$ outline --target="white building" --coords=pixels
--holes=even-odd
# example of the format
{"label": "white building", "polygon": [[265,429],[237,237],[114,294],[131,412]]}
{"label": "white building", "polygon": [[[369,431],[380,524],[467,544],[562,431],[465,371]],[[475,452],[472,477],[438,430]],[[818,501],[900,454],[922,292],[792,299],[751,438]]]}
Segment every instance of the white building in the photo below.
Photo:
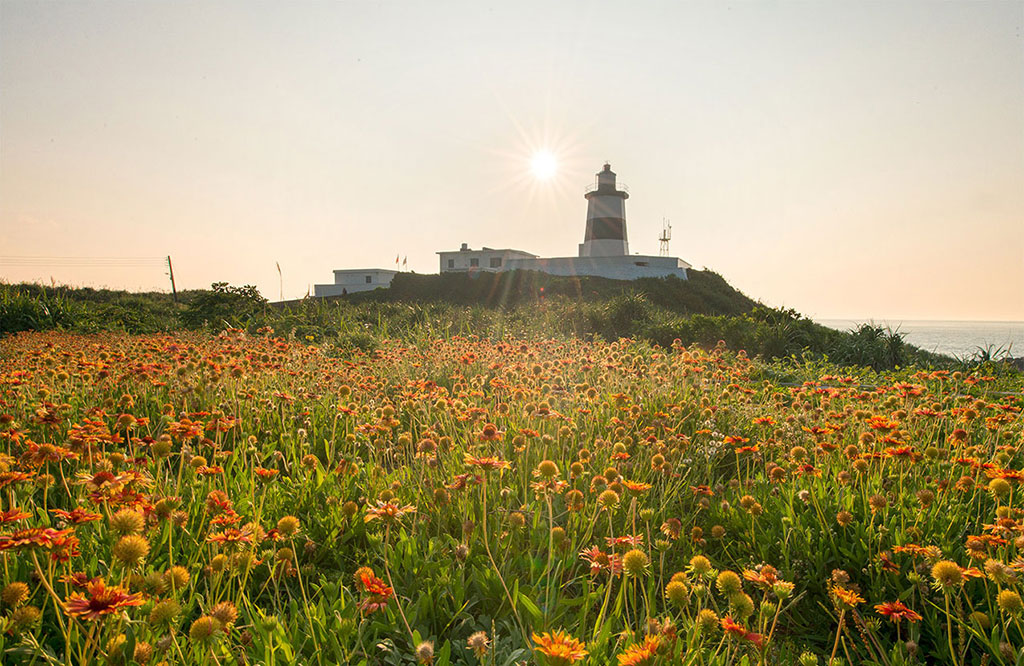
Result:
{"label": "white building", "polygon": [[474,272],[478,271],[496,272],[508,270],[510,262],[518,260],[536,258],[536,255],[527,252],[511,249],[495,249],[484,247],[479,250],[471,250],[464,242],[459,251],[447,251],[437,252],[440,257],[441,272]]}
{"label": "white building", "polygon": [[334,271],[334,284],[320,284],[314,285],[314,296],[318,297],[335,296],[388,287],[398,271],[385,269],[340,269]]}
{"label": "white building", "polygon": [[479,251],[470,250],[464,242],[460,251],[440,252],[440,272],[531,270],[562,276],[595,276],[621,280],[633,280],[638,278],[675,276],[687,280],[688,263],[677,257],[641,255],[629,255],[625,213],[625,200],[629,198],[628,188],[616,184],[616,175],[607,163],[597,175],[596,183],[588,188],[585,194],[588,205],[584,242],[579,245],[577,257],[542,258],[523,251],[507,249],[493,250],[486,247]]}

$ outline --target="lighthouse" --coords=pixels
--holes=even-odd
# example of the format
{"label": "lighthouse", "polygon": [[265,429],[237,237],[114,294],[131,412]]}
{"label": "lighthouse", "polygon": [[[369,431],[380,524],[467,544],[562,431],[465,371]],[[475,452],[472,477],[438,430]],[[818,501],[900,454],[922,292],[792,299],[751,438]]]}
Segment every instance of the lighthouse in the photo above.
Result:
{"label": "lighthouse", "polygon": [[[616,175],[606,162],[596,178],[596,182],[587,187],[585,197],[588,203],[584,241],[578,245],[578,256],[540,257],[520,250],[483,248],[479,250],[470,249],[465,242],[459,251],[440,251],[440,273],[465,272],[471,274],[480,272],[535,271],[552,275],[574,277],[595,277],[616,280],[633,280],[643,278],[675,278],[687,280],[690,264],[677,257],[629,254],[625,216],[625,200],[629,197],[628,188],[616,181]],[[667,231],[659,239],[666,243]]]}
{"label": "lighthouse", "polygon": [[597,174],[596,184],[588,187],[585,197],[588,203],[585,235],[584,242],[579,245],[579,257],[600,257],[623,256],[629,254],[625,218],[625,201],[629,196],[627,187],[616,185],[616,174],[611,171],[610,163],[605,163],[602,171]]}

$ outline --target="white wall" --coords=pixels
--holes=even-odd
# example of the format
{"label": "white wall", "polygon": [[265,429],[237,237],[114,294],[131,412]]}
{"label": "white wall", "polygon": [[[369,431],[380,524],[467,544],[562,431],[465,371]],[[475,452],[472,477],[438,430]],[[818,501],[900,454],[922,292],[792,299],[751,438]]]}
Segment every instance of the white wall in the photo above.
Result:
{"label": "white wall", "polygon": [[558,276],[596,276],[622,280],[632,280],[644,277],[663,277],[674,275],[682,279],[687,279],[686,269],[691,266],[680,259],[673,257],[631,255],[629,256],[548,258],[522,259],[510,261],[509,269],[535,270]]}

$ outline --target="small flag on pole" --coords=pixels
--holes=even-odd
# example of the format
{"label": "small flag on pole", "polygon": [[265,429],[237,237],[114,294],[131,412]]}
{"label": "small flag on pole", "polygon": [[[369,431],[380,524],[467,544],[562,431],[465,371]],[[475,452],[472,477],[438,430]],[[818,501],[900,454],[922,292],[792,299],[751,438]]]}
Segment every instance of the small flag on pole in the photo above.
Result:
{"label": "small flag on pole", "polygon": [[408,263],[407,259],[407,255],[403,260],[402,264],[403,268],[407,268],[407,263]]}
{"label": "small flag on pole", "polygon": [[395,264],[397,265],[399,264],[400,256],[398,255],[396,255]]}

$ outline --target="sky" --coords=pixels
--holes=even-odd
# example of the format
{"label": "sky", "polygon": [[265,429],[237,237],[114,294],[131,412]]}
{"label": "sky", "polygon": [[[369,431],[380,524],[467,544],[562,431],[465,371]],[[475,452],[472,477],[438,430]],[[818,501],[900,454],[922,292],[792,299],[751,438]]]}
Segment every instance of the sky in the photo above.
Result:
{"label": "sky", "polygon": [[[585,230],[585,189],[606,160],[631,191],[626,207],[630,251],[655,255],[664,218],[674,226],[670,254],[718,273],[754,299],[816,318],[1024,320],[1024,2],[441,2],[29,2],[0,0],[0,279],[170,291],[162,256],[171,255],[178,288],[205,288],[215,281],[255,285],[270,299],[301,297],[340,268],[393,268],[398,255],[417,273],[438,272],[437,251],[480,246],[517,248],[545,256],[574,256]],[[552,176],[543,179],[530,168],[535,155],[547,151],[557,164]],[[89,257],[90,261],[23,257]]]}

